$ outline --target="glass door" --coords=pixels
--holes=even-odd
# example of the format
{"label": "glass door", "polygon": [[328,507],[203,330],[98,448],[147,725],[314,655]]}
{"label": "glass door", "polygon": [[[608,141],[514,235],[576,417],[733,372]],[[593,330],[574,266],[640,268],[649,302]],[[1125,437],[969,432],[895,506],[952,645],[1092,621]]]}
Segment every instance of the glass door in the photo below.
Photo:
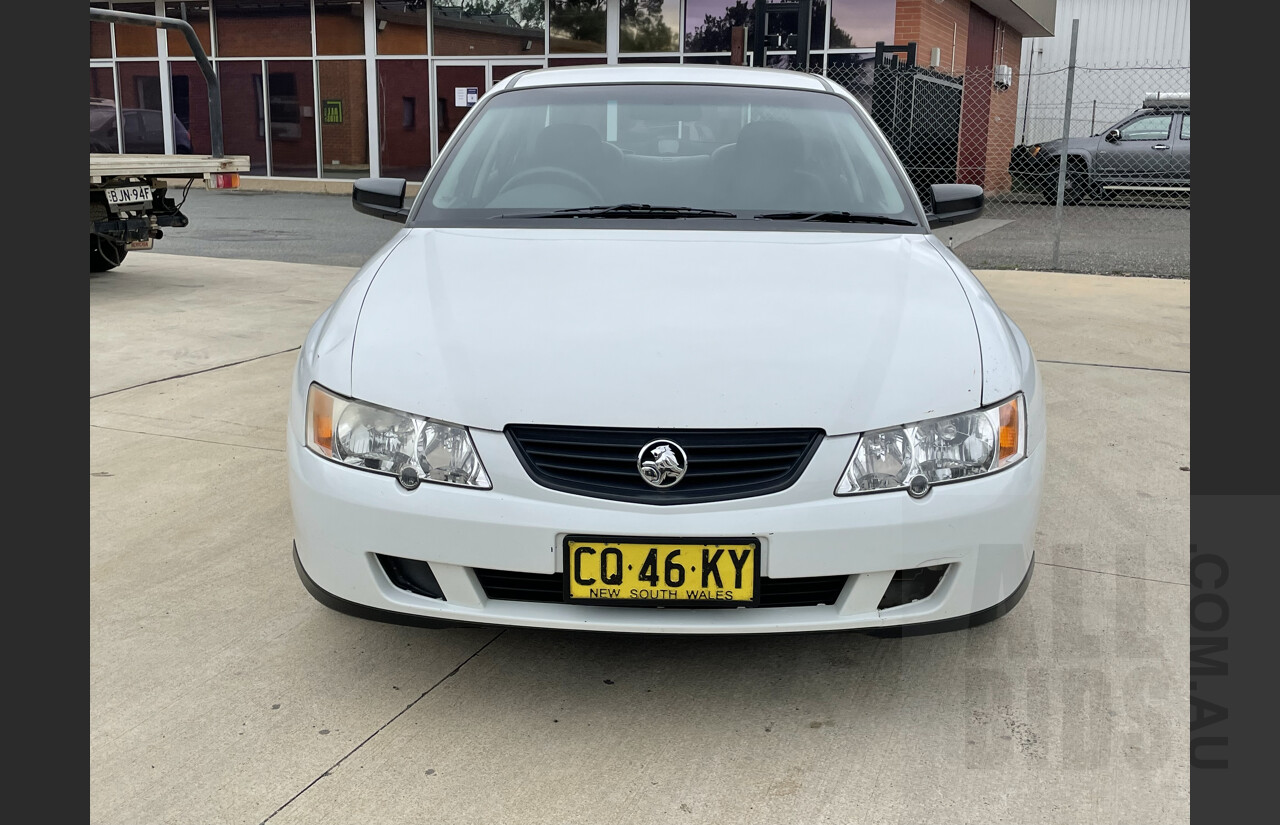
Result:
{"label": "glass door", "polygon": [[435,80],[436,156],[456,129],[462,119],[479,98],[497,82],[515,73],[543,66],[542,58],[520,61],[497,58],[481,60],[439,60],[434,63]]}
{"label": "glass door", "polygon": [[435,122],[437,133],[435,156],[441,150],[480,95],[488,88],[488,61],[444,62],[435,63]]}

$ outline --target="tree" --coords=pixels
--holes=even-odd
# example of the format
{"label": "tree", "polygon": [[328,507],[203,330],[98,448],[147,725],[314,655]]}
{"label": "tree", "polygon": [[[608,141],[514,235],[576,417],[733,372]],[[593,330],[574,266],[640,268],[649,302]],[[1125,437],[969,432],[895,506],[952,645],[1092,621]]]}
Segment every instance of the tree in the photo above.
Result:
{"label": "tree", "polygon": [[664,0],[621,0],[621,18],[620,49],[625,52],[665,52],[678,50],[678,33],[670,27],[662,16]]}
{"label": "tree", "polygon": [[[703,24],[686,33],[685,51],[706,52],[720,52],[731,51],[731,28],[739,26],[754,26],[754,1],[737,0],[733,6],[727,6],[724,15],[717,17],[706,15]],[[817,48],[821,48],[821,31],[827,16],[827,0],[813,0],[811,11],[811,36],[817,40]],[[797,14],[783,14],[770,19],[770,33],[782,34],[784,38],[797,33]],[[833,18],[830,41],[830,48],[852,48],[852,37],[837,25]]]}
{"label": "tree", "polygon": [[[462,9],[464,16],[479,16],[509,14],[522,28],[541,28],[544,24],[544,0],[454,0],[455,4]],[[443,2],[436,4],[443,7]]]}
{"label": "tree", "polygon": [[567,40],[599,44],[601,52],[606,42],[606,19],[605,0],[560,0],[555,11],[553,36]]}

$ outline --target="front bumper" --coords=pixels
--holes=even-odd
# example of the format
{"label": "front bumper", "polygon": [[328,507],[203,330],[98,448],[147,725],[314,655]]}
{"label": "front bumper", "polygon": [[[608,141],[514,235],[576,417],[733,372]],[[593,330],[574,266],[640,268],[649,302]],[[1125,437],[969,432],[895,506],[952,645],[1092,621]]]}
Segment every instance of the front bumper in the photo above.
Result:
{"label": "front bumper", "polygon": [[1012,147],[1008,171],[1011,181],[1011,189],[1015,192],[1029,192],[1042,193],[1047,189],[1056,188],[1059,168],[1059,155],[1042,152],[1033,155],[1030,147],[1022,144]]}
{"label": "front bumper", "polygon": [[[494,485],[490,491],[426,484],[407,492],[392,478],[345,467],[310,453],[292,430],[289,437],[289,473],[298,573],[310,592],[329,607],[365,617],[408,624],[461,623],[640,633],[740,634],[895,628],[930,630],[980,623],[1009,610],[1029,581],[1046,454],[1039,448],[1018,465],[982,478],[936,486],[922,500],[897,492],[837,498],[831,493],[858,436],[826,437],[800,479],[785,491],[747,499],[665,507],[600,500],[542,488],[529,479],[501,432],[471,431]],[[774,579],[820,576],[848,577],[832,605],[711,609],[588,606],[488,598],[475,568],[543,574],[562,573],[561,543],[566,534],[691,537],[755,537],[761,542],[761,575]],[[934,592],[918,601],[882,610],[877,607],[895,571],[948,564]],[[377,553],[428,562],[445,598],[435,600],[395,586],[375,557]]]}

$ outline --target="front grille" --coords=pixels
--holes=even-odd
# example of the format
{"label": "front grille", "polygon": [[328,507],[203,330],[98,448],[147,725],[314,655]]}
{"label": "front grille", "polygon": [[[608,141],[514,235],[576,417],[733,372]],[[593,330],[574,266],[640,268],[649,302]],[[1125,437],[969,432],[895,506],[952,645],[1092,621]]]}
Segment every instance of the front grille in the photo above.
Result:
{"label": "front grille", "polygon": [[[489,599],[549,603],[563,603],[563,573],[539,574],[474,568],[475,574]],[[847,579],[845,575],[825,576],[781,579],[760,578],[760,608],[779,607],[833,605],[840,594]],[[641,609],[652,609],[653,605],[622,604],[618,607],[635,607]],[[722,607],[733,605],[708,605]]]}
{"label": "front grille", "polygon": [[[817,429],[725,430],[665,430],[509,425],[505,432],[521,462],[535,482],[551,489],[604,499],[651,504],[682,504],[726,500],[761,495],[786,489],[797,480],[814,453],[824,433]],[[654,488],[642,480],[636,464],[642,447],[659,438],[676,442],[687,453],[687,473],[677,484],[666,488]]]}

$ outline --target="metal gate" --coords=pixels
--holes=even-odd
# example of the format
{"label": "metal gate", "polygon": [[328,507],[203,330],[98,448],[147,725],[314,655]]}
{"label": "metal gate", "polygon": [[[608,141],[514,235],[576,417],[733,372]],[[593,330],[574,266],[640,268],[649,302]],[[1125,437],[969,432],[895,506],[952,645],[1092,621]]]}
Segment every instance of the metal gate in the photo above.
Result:
{"label": "metal gate", "polygon": [[903,164],[919,197],[925,205],[930,205],[930,188],[933,183],[957,183],[957,165],[964,77],[955,77],[917,66],[882,64],[873,69],[871,116],[884,133]]}

